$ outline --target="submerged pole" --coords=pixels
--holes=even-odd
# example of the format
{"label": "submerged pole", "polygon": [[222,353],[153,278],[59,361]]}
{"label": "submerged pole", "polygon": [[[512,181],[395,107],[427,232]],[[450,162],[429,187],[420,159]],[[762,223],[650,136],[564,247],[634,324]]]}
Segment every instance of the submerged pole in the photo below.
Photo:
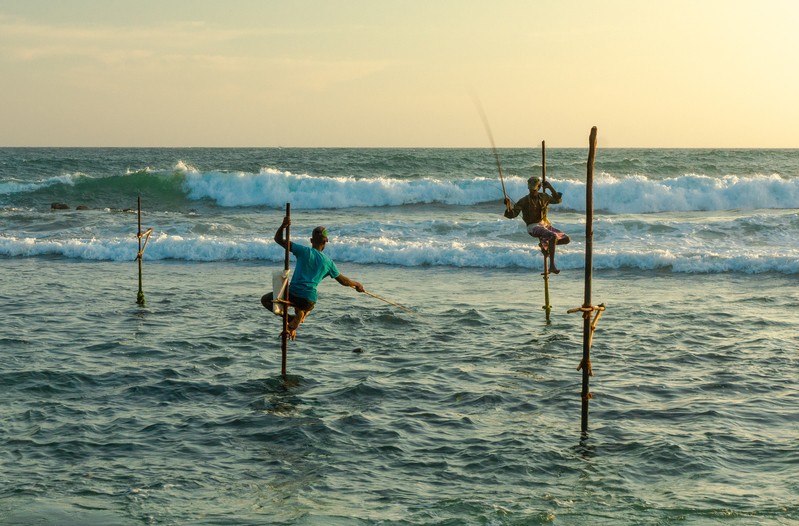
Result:
{"label": "submerged pole", "polygon": [[596,151],[596,143],[597,129],[594,125],[591,130],[589,138],[589,154],[587,164],[586,197],[586,237],[584,298],[583,309],[591,308],[591,311],[583,312],[584,318],[583,333],[582,386],[581,399],[582,397],[581,428],[582,432],[587,432],[588,426],[588,408],[591,395],[589,389],[589,378],[591,374],[590,355],[593,328],[591,320],[591,315],[593,308],[591,304],[592,280],[593,210],[593,173]]}
{"label": "submerged pole", "polygon": [[[542,308],[544,309],[547,323],[551,321],[550,316],[552,308],[550,303],[549,292],[548,277],[549,273],[548,268],[548,254],[544,253],[543,256],[544,260],[543,265],[544,293],[545,293],[545,303]],[[541,146],[542,148],[542,187],[546,180],[546,158],[545,141],[542,140]]]}
{"label": "submerged pole", "polygon": [[[281,344],[282,356],[281,375],[285,378],[287,374],[287,358],[288,336],[288,326],[289,288],[286,284],[284,296],[283,311],[282,319],[283,329],[281,334],[282,342]],[[286,281],[288,277],[290,251],[290,224],[286,228],[286,244],[284,262],[284,272]],[[286,217],[290,218],[290,203],[286,203]]]}

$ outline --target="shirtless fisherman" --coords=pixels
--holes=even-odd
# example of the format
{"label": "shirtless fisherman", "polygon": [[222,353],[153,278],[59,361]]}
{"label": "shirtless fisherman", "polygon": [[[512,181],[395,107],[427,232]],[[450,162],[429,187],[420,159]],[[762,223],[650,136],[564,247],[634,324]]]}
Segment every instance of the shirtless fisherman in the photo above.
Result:
{"label": "shirtless fisherman", "polygon": [[558,204],[562,202],[562,193],[556,192],[549,182],[544,182],[544,190],[549,189],[551,196],[540,190],[541,184],[541,179],[537,177],[531,177],[528,181],[529,194],[521,198],[513,205],[509,198],[505,198],[506,209],[504,216],[508,218],[515,218],[521,212],[529,234],[540,239],[539,245],[546,258],[547,253],[550,259],[549,272],[557,274],[561,271],[555,266],[555,245],[564,245],[570,242],[570,237],[552,225],[547,218],[547,209],[549,204]]}

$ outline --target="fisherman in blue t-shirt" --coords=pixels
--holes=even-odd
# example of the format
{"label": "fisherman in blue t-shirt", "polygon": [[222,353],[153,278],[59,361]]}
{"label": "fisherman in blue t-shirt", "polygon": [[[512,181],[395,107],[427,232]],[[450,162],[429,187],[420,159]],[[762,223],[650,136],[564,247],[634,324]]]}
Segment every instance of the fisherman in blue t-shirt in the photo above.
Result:
{"label": "fisherman in blue t-shirt", "polygon": [[[292,241],[289,246],[291,253],[295,255],[297,261],[295,270],[289,286],[289,300],[294,309],[294,315],[289,317],[288,329],[290,338],[295,340],[297,327],[304,321],[305,316],[314,308],[317,298],[317,286],[325,277],[330,276],[342,285],[354,288],[359,292],[364,292],[364,288],[361,283],[348,278],[339,272],[334,262],[327,256],[322,253],[328,241],[327,231],[324,226],[319,226],[314,229],[310,239],[312,246],[308,247]],[[284,232],[291,222],[287,215],[275,235],[275,241],[285,249],[288,243],[285,237]],[[273,310],[273,293],[268,293],[261,298],[262,305],[269,310]]]}

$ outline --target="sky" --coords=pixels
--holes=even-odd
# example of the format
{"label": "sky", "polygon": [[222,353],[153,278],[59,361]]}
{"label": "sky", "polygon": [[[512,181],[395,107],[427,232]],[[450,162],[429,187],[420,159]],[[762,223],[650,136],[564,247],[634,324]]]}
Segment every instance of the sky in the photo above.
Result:
{"label": "sky", "polygon": [[794,0],[671,0],[664,2],[633,0],[234,0],[216,1],[200,0],[1,0],[0,9],[0,146],[263,147],[486,147],[491,145],[478,108],[483,110],[497,147],[538,147],[543,139],[549,147],[586,147],[591,126],[597,126],[599,147],[696,148],[799,148],[799,3]]}

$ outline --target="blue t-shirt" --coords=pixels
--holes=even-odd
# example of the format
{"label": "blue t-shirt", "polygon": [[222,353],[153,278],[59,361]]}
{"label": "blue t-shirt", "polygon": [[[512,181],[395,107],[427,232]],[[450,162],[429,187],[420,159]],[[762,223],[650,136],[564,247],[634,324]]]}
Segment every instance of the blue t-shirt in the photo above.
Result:
{"label": "blue t-shirt", "polygon": [[291,253],[295,255],[297,261],[296,266],[290,285],[289,292],[290,296],[295,296],[316,302],[317,298],[317,285],[327,276],[337,278],[340,274],[335,264],[330,258],[314,248],[291,242],[290,247]]}

